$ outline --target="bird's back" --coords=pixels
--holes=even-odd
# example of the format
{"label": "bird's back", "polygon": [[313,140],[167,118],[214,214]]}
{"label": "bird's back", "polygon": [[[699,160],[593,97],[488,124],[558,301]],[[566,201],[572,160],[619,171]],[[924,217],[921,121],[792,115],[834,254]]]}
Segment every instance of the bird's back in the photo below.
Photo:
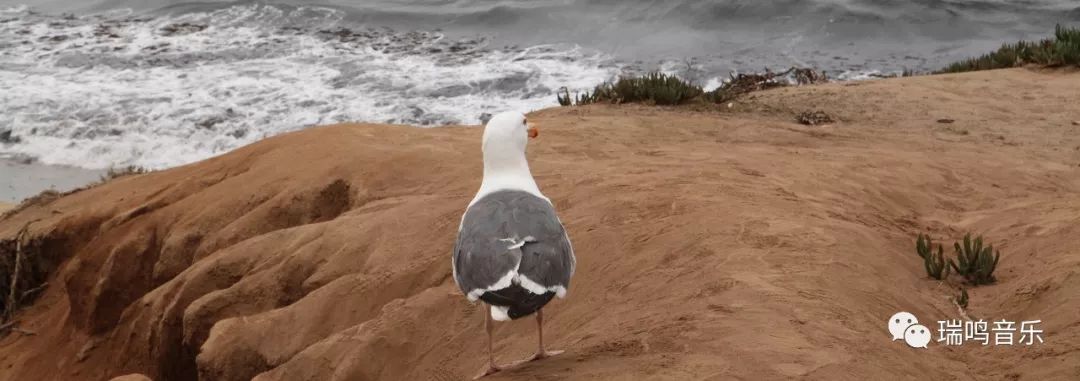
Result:
{"label": "bird's back", "polygon": [[556,295],[563,296],[574,271],[575,261],[570,241],[550,202],[529,192],[504,189],[484,196],[469,207],[464,216],[453,255],[454,276],[459,288],[472,299],[479,298],[492,305],[505,307],[510,318],[525,316],[534,312]]}

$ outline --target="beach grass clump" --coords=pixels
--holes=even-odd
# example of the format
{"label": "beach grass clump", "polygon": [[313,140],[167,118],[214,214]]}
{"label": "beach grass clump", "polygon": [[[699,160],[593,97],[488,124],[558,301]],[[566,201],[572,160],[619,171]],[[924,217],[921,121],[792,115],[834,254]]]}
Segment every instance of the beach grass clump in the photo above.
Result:
{"label": "beach grass clump", "polygon": [[[569,91],[565,86],[560,89],[560,93],[557,93],[557,97],[558,103],[562,106],[571,106],[573,103],[573,98],[571,98]],[[486,125],[486,120],[485,123]]]}
{"label": "beach grass clump", "polygon": [[[623,77],[614,82],[607,82],[596,86],[593,91],[578,95],[575,104],[579,105],[595,103],[611,103],[615,104],[628,103],[643,103],[659,105],[677,105],[684,104],[700,96],[704,93],[702,88],[681,79],[676,76],[657,72],[653,72],[637,77]],[[559,98],[560,105],[569,105],[570,97],[565,91]]]}
{"label": "beach grass clump", "polygon": [[657,105],[680,105],[692,103],[726,103],[750,92],[796,84],[822,83],[829,81],[824,73],[802,68],[791,68],[782,72],[766,71],[762,73],[733,74],[715,90],[705,91],[702,87],[673,75],[656,72],[649,73],[641,76],[630,76],[622,77],[613,82],[606,82],[596,86],[593,90],[572,96],[566,88],[561,88],[557,95],[557,99],[560,105],[565,106],[604,103],[618,104],[627,103],[639,103]]}
{"label": "beach grass clump", "polygon": [[1071,66],[1080,66],[1080,28],[1073,28],[1057,25],[1055,29],[1054,37],[1035,42],[1025,41],[1019,41],[1015,43],[1006,43],[996,51],[977,57],[968,59],[951,64],[935,73],[952,73],[1017,67],[1029,64],[1041,65],[1050,67]]}

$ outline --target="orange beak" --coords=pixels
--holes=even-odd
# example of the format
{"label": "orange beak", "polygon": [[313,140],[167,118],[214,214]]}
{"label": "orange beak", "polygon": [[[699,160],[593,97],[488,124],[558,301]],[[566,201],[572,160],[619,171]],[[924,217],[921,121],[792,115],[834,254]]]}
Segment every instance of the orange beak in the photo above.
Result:
{"label": "orange beak", "polygon": [[539,134],[538,129],[535,127],[529,127],[527,131],[528,131],[528,137],[532,139],[532,138],[536,138]]}

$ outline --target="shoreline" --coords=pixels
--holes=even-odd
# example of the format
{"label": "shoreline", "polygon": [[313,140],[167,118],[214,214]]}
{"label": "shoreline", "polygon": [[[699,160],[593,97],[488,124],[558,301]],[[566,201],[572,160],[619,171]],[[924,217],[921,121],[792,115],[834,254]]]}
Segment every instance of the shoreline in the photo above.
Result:
{"label": "shoreline", "polygon": [[63,192],[78,188],[99,180],[106,170],[93,170],[68,166],[50,165],[35,163],[28,164],[8,159],[0,159],[0,178],[5,179],[0,184],[0,211],[13,207],[25,199],[46,190],[52,190]]}
{"label": "shoreline", "polygon": [[[544,338],[569,354],[528,364],[496,378],[542,375],[610,381],[647,377],[658,379],[757,378],[982,378],[1065,379],[1080,363],[1067,346],[1080,338],[1080,317],[1062,312],[1080,309],[1071,273],[1080,263],[1069,245],[1077,233],[1080,158],[1079,111],[1070,105],[1080,75],[1010,70],[770,89],[718,112],[635,104],[548,108],[527,115],[542,133],[529,143],[528,160],[537,185],[552,201],[578,251],[574,290],[555,304]],[[0,381],[35,379],[101,380],[99,375],[142,374],[151,379],[186,378],[178,369],[209,377],[266,381],[376,374],[385,379],[467,379],[484,365],[486,344],[476,310],[455,289],[449,256],[460,218],[482,178],[482,128],[429,129],[358,123],[323,126],[275,136],[207,160],[110,182],[7,213],[0,222],[0,249],[10,253],[10,244],[30,222],[23,242],[33,277],[15,292],[39,293],[19,306],[14,322],[35,336],[7,335],[0,346]],[[886,321],[900,309],[928,322],[956,319],[962,315],[1039,320],[1045,342],[993,349],[968,341],[964,348],[934,341],[920,351],[889,339]],[[946,243],[970,232],[981,234],[1003,252],[996,285],[960,289],[961,274],[944,281],[930,278],[911,245],[920,232]],[[532,323],[501,324],[493,345],[504,359],[534,350]],[[808,125],[794,120],[806,111],[822,112],[836,122]],[[954,295],[970,291],[970,303],[958,316]],[[84,357],[59,369],[55,359]],[[99,336],[79,335],[87,326]]]}
{"label": "shoreline", "polygon": [[[148,168],[164,168],[194,162],[253,142],[257,139],[307,127],[348,121],[434,126],[478,123],[481,115],[508,109],[523,111],[554,106],[557,89],[583,93],[618,78],[661,72],[711,90],[739,74],[761,74],[764,69],[810,68],[841,81],[928,72],[1000,47],[1002,42],[1048,38],[1051,17],[1031,17],[1032,6],[1020,7],[1031,20],[1023,31],[998,28],[993,21],[984,27],[995,33],[972,36],[967,30],[945,40],[942,35],[900,37],[857,22],[825,33],[808,33],[795,44],[786,30],[798,24],[818,29],[818,22],[806,18],[807,11],[832,19],[832,9],[764,6],[744,8],[737,20],[754,14],[774,29],[755,22],[751,33],[732,33],[716,19],[731,17],[727,11],[708,17],[708,24],[686,23],[701,16],[698,10],[674,9],[657,13],[645,24],[626,19],[640,37],[610,30],[601,25],[551,18],[548,12],[608,14],[608,10],[568,3],[541,10],[508,4],[496,15],[507,22],[487,23],[488,11],[463,6],[456,15],[446,15],[443,9],[424,6],[410,7],[409,14],[445,20],[449,32],[420,21],[387,29],[371,29],[366,21],[343,19],[350,10],[323,8],[312,13],[269,4],[193,4],[166,12],[135,17],[102,4],[95,16],[36,12],[26,5],[6,12],[0,45],[20,46],[19,54],[2,56],[0,63],[14,75],[0,78],[0,86],[24,96],[11,98],[6,105],[22,114],[47,116],[20,120],[16,130],[14,115],[0,117],[0,143],[17,145],[9,153],[34,157],[49,163],[98,168],[122,162]],[[569,21],[568,28],[529,28],[527,33],[513,25],[529,18],[529,27]],[[618,6],[631,14],[659,12],[642,3]],[[408,71],[388,62],[410,59]],[[279,78],[259,86],[246,85],[260,78]],[[153,0],[143,3],[149,9],[170,4]],[[582,39],[580,27],[599,32]],[[896,25],[920,31],[903,18]],[[848,33],[860,37],[855,43],[839,37]],[[293,83],[306,83],[305,91],[292,91]],[[972,37],[957,46],[951,38]],[[780,20],[778,14],[792,14],[793,20]],[[539,17],[514,19],[537,11]],[[37,67],[79,70],[30,70]],[[967,20],[982,26],[981,16]],[[870,34],[854,33],[865,27]],[[87,98],[107,101],[86,103]]]}

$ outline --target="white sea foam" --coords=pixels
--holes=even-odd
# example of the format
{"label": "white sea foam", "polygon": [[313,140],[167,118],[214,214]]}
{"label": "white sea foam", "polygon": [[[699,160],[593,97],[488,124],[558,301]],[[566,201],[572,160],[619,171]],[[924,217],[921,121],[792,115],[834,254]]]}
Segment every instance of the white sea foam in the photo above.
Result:
{"label": "white sea foam", "polygon": [[479,122],[479,115],[509,109],[527,111],[555,105],[555,90],[568,85],[571,92],[584,90],[617,74],[609,57],[572,46],[543,45],[520,49],[494,49],[481,39],[451,40],[439,33],[344,29],[341,11],[314,7],[281,8],[262,5],[243,5],[203,13],[149,17],[117,11],[78,18],[40,15],[23,6],[0,11],[0,134],[10,129],[8,142],[0,141],[0,156],[31,156],[43,163],[98,168],[127,165],[161,168],[197,161],[276,134],[315,125],[348,121],[400,123],[428,126]]}
{"label": "white sea foam", "polygon": [[724,79],[720,77],[712,77],[707,80],[703,86],[703,90],[708,91],[714,91],[720,87],[724,84]]}
{"label": "white sea foam", "polygon": [[851,70],[842,72],[837,76],[837,80],[846,81],[859,81],[879,79],[893,77],[902,75],[902,71],[890,72],[884,72],[880,70],[870,69],[872,70]]}

